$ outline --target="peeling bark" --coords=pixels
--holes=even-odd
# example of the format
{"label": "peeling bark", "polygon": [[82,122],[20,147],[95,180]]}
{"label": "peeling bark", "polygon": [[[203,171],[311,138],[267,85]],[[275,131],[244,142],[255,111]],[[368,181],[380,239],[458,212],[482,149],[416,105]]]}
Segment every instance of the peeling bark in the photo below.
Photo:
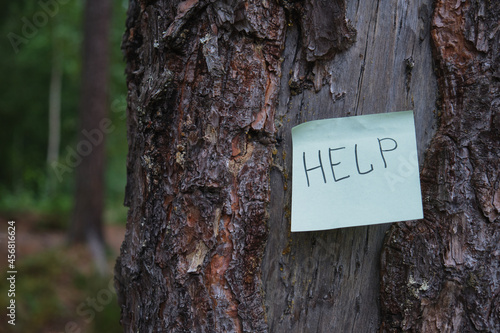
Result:
{"label": "peeling bark", "polygon": [[499,64],[500,35],[498,22],[500,11],[497,5],[487,1],[464,1],[460,2],[441,0],[436,2],[432,30],[442,107],[440,111],[440,127],[427,152],[421,177],[424,202],[424,221],[395,224],[387,236],[382,257],[382,271],[381,294],[383,323],[381,330],[385,332],[500,332],[500,237],[499,218],[500,176],[499,172],[500,158],[499,109],[500,103]]}
{"label": "peeling bark", "polygon": [[[379,299],[380,253],[385,233],[390,225],[379,225],[314,232],[290,233],[291,181],[291,127],[310,120],[414,109],[420,160],[434,133],[436,120],[434,115],[437,87],[432,68],[430,37],[431,1],[417,1],[410,3],[399,1],[346,1],[346,17],[357,31],[356,40],[350,47],[329,59],[321,59],[305,67],[307,75],[298,74],[305,60],[301,50],[303,44],[301,26],[293,25],[288,27],[284,55],[282,80],[276,117],[277,122],[277,143],[271,175],[271,194],[269,232],[263,264],[263,275],[269,331],[297,333],[310,332],[376,332],[380,326]],[[407,65],[412,58],[413,66]]]}
{"label": "peeling bark", "polygon": [[129,148],[126,204],[130,206],[126,237],[116,268],[116,284],[122,311],[122,324],[127,332],[267,332],[261,291],[260,264],[267,234],[267,205],[269,201],[269,171],[274,131],[274,114],[281,70],[280,56],[284,36],[285,18],[283,9],[274,2],[204,1],[131,1],[124,44],[127,61],[128,89]]}
{"label": "peeling bark", "polygon": [[331,60],[334,55],[346,50],[355,42],[356,30],[345,18],[345,4],[344,0],[319,1],[313,0],[306,0],[303,2],[297,2],[294,9],[300,18],[300,22],[302,42],[302,46],[307,62],[314,62],[318,60]]}
{"label": "peeling bark", "polygon": [[396,0],[375,2],[338,0],[326,2],[314,0],[292,1],[163,1],[131,0],[123,46],[127,61],[128,103],[128,143],[126,206],[130,206],[126,235],[115,270],[115,282],[122,311],[122,323],[126,332],[346,332],[374,331],[379,327],[378,284],[380,251],[387,225],[290,235],[291,127],[307,120],[415,109],[420,157],[434,131],[435,79],[432,72],[429,40],[430,0],[418,0],[414,7]]}

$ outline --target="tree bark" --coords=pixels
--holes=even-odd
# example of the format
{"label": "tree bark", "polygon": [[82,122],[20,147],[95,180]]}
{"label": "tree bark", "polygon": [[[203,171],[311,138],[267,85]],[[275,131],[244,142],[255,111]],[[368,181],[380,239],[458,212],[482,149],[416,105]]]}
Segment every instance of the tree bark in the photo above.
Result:
{"label": "tree bark", "polygon": [[283,1],[139,1],[131,0],[123,46],[127,61],[129,154],[127,164],[127,186],[125,204],[130,207],[126,235],[115,270],[115,282],[122,311],[122,324],[127,332],[373,332],[381,326],[379,296],[380,252],[388,225],[383,225],[308,233],[290,234],[291,168],[291,127],[308,120],[414,109],[420,160],[435,132],[437,85],[432,68],[430,25],[433,5],[430,0],[419,0],[409,4],[399,1]]}
{"label": "tree bark", "polygon": [[357,32],[355,43],[329,60],[322,59],[303,67],[300,49],[303,33],[300,26],[289,27],[284,51],[283,74],[276,119],[278,119],[276,153],[271,173],[270,229],[263,264],[263,278],[266,297],[266,310],[270,332],[376,332],[380,326],[379,303],[379,257],[385,233],[390,225],[380,225],[316,232],[290,234],[291,182],[291,127],[309,120],[414,109],[419,156],[420,160],[435,130],[436,81],[433,73],[429,31],[432,5],[431,1],[417,1],[410,4],[398,1],[346,1],[346,15]]}
{"label": "tree bark", "polygon": [[436,2],[432,24],[432,34],[441,98],[440,127],[427,152],[421,178],[424,201],[424,220],[393,225],[386,239],[382,259],[382,273],[381,294],[383,317],[382,332],[500,332],[500,289],[499,280],[500,258],[500,233],[498,228],[500,208],[500,137],[499,132],[500,80],[500,38],[498,22],[500,11],[497,5],[488,1],[472,1],[458,2],[442,0]]}
{"label": "tree bark", "polygon": [[275,130],[274,113],[281,69],[280,55],[284,37],[285,17],[284,10],[274,2],[209,2],[195,1],[130,2],[124,48],[127,60],[129,145],[128,172],[126,203],[130,208],[126,236],[116,267],[116,284],[122,311],[122,323],[126,331],[211,332],[267,332],[261,289],[260,266],[267,233],[267,205],[269,201],[269,174]]}
{"label": "tree bark", "polygon": [[[76,150],[81,159],[76,168],[75,204],[69,236],[71,242],[88,242],[94,252],[101,253],[104,240],[102,228],[102,218],[104,202],[104,180],[105,138],[106,130],[103,131],[103,122],[107,114],[109,31],[109,27],[111,16],[111,2],[107,0],[87,0],[85,8],[82,77],[82,83],[79,115],[80,129]],[[103,253],[96,256],[102,257]]]}

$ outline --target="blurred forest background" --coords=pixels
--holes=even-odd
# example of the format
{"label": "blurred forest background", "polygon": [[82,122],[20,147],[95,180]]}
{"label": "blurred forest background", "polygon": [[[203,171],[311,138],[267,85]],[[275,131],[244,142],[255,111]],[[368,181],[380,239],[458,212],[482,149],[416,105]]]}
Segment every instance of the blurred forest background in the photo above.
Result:
{"label": "blurred forest background", "polygon": [[[75,151],[78,143],[80,90],[82,73],[82,48],[85,1],[52,0],[32,1],[6,1],[0,14],[0,72],[2,76],[0,83],[0,155],[2,159],[0,166],[0,218],[3,226],[0,232],[2,272],[6,272],[7,255],[6,234],[8,220],[16,220],[16,268],[18,272],[16,284],[16,326],[7,325],[5,317],[8,285],[5,277],[0,281],[2,317],[0,332],[120,332],[118,308],[112,282],[112,269],[124,232],[127,211],[123,204],[126,175],[126,90],[123,59],[120,48],[128,0],[113,0],[109,62],[108,116],[112,125],[106,140],[104,232],[106,243],[106,257],[109,267],[104,274],[95,267],[91,254],[85,244],[70,244],[68,236],[75,195],[75,168],[59,170],[54,165],[66,165],[71,151]],[[55,130],[49,128],[49,104],[60,103],[59,148],[49,148],[49,134]],[[57,11],[43,6],[49,3],[57,5]]]}

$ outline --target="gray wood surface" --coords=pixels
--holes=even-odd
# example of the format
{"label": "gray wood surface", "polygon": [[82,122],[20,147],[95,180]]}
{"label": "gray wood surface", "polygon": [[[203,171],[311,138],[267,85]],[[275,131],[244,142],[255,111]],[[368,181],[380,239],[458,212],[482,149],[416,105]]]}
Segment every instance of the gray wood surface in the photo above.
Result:
{"label": "gray wood surface", "polygon": [[437,86],[432,67],[430,37],[431,1],[425,0],[410,2],[393,0],[389,1],[347,1],[346,16],[357,31],[356,42],[329,61],[320,59],[310,69],[302,67],[300,30],[292,25],[288,29],[283,59],[281,84],[276,121],[278,143],[271,172],[271,200],[269,208],[269,236],[265,252],[262,276],[269,332],[376,332],[380,323],[378,297],[379,293],[380,251],[388,224],[318,232],[290,233],[291,191],[291,128],[305,121],[328,118],[408,110],[414,109],[420,163],[436,127],[435,105],[437,96]]}
{"label": "gray wood surface", "polygon": [[500,74],[500,31],[499,27],[500,9],[497,3],[485,0],[462,2],[443,0],[435,3],[431,34],[435,48],[434,57],[437,70],[441,104],[439,127],[428,148],[421,173],[424,219],[419,221],[394,224],[385,240],[381,257],[381,281],[380,296],[382,321],[380,333],[403,332],[500,332],[500,147]]}

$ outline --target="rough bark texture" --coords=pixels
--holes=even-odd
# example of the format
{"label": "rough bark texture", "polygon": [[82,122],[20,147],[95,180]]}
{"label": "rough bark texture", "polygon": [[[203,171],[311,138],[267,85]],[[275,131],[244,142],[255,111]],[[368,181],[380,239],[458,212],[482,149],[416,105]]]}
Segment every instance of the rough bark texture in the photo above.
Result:
{"label": "rough bark texture", "polygon": [[139,1],[131,0],[123,46],[127,60],[129,144],[127,193],[125,203],[130,207],[126,235],[116,267],[116,285],[122,310],[122,324],[127,332],[372,332],[379,326],[378,286],[380,250],[387,226],[363,227],[316,233],[290,234],[291,164],[291,127],[307,120],[414,109],[421,154],[433,133],[436,78],[432,74],[429,27],[431,10],[429,0],[419,0],[411,6],[399,1],[295,1],[201,1]]}
{"label": "rough bark texture", "polygon": [[[79,116],[80,130],[76,149],[81,160],[76,167],[75,205],[70,230],[70,240],[77,242],[89,242],[93,244],[103,243],[102,218],[104,203],[105,137],[105,133],[101,132],[101,122],[107,115],[109,32],[109,26],[111,18],[111,0],[87,0],[85,7],[82,79]],[[83,134],[84,130],[91,133],[97,131],[102,135],[98,144],[91,143],[88,137]]]}
{"label": "rough bark texture", "polygon": [[275,128],[274,117],[281,66],[280,56],[284,37],[285,18],[283,9],[273,1],[189,1],[131,1],[124,44],[128,64],[129,114],[129,148],[126,204],[130,207],[126,236],[116,268],[116,284],[122,311],[122,324],[127,332],[267,332],[261,289],[260,264],[267,234],[267,206],[270,194],[269,177]]}
{"label": "rough bark texture", "polygon": [[300,50],[304,42],[302,27],[296,24],[288,27],[284,52],[283,73],[276,118],[277,122],[277,141],[271,177],[270,229],[263,264],[263,276],[269,332],[355,332],[376,332],[380,326],[379,305],[379,264],[380,252],[385,233],[389,225],[380,225],[327,231],[290,234],[291,174],[291,127],[308,120],[414,109],[420,159],[434,132],[437,84],[432,69],[430,38],[431,1],[389,1],[346,1],[346,17],[356,32],[355,42],[329,60],[321,58],[310,64]]}
{"label": "rough bark texture", "polygon": [[500,173],[500,125],[500,66],[500,10],[498,3],[487,1],[451,1],[437,0],[433,18],[432,32],[442,104],[440,111],[440,127],[427,152],[421,178],[424,201],[424,221],[394,224],[387,237],[382,257],[382,272],[381,295],[383,315],[382,332],[500,332],[500,324]]}

